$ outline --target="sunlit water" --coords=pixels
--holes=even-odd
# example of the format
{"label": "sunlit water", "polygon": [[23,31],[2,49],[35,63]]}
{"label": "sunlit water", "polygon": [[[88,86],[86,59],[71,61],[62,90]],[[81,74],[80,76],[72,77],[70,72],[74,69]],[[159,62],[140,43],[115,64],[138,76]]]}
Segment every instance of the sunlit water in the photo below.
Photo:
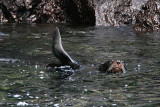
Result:
{"label": "sunlit water", "polygon": [[[52,69],[46,68],[47,64],[58,61],[51,52],[52,36],[55,25],[51,24],[0,24],[0,106],[53,106],[57,107],[70,106],[76,107],[121,106],[156,106],[160,105],[160,37],[160,33],[156,32],[149,33],[145,32],[135,32],[129,27],[121,27],[117,28],[113,27],[79,27],[61,24],[62,25],[57,25],[61,31],[63,44],[66,51],[82,66],[79,70],[73,71],[73,74],[69,76],[67,72],[63,73],[56,72]],[[111,60],[116,59],[122,60],[126,63],[127,71],[125,74],[106,74],[98,72],[98,65],[108,60]]]}

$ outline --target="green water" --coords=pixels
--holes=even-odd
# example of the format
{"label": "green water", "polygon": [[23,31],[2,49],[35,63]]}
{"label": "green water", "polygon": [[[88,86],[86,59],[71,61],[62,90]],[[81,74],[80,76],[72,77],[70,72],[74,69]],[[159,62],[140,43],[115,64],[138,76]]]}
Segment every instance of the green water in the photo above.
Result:
{"label": "green water", "polygon": [[[80,27],[63,24],[53,25],[55,24],[0,24],[0,106],[40,106],[71,107],[95,107],[122,106],[145,107],[150,106],[155,107],[160,105],[160,39],[160,33],[156,32],[135,32],[129,27],[122,27],[118,28],[112,27]],[[53,30],[55,26],[58,26],[61,32],[64,49],[82,66],[79,70],[73,71],[70,77],[67,72],[55,72],[55,70],[45,67],[50,63],[58,61],[51,52]],[[108,60],[111,60],[116,59],[122,60],[125,62],[127,69],[127,73],[118,75],[114,74],[106,74],[98,72],[98,65]]]}

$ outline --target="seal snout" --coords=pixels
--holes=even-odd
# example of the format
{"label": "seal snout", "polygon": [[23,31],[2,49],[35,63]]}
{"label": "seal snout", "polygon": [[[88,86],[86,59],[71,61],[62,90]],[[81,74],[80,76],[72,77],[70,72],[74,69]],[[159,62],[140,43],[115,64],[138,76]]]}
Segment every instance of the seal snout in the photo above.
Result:
{"label": "seal snout", "polygon": [[113,66],[112,71],[114,73],[119,73],[119,72],[123,73],[124,71],[124,63],[122,61],[118,60],[114,60],[113,62]]}
{"label": "seal snout", "polygon": [[121,62],[122,61],[118,60],[116,61],[119,66],[121,63]]}

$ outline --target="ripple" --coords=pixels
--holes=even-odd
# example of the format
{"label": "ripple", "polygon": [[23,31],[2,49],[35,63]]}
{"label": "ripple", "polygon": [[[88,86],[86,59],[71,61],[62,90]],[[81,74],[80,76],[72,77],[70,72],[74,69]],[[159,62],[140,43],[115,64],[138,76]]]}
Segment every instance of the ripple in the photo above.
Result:
{"label": "ripple", "polygon": [[0,58],[0,62],[10,62],[14,63],[20,60],[17,59],[9,58]]}
{"label": "ripple", "polygon": [[[117,28],[99,27],[89,28],[85,27],[83,31],[79,29],[69,28],[72,32],[62,32],[62,38],[66,51],[78,62],[82,65],[77,71],[73,70],[68,66],[59,67],[49,70],[45,67],[48,63],[56,61],[58,60],[51,54],[52,40],[51,33],[44,35],[44,31],[51,27],[45,27],[43,23],[40,28],[35,26],[34,29],[28,25],[27,30],[23,28],[22,31],[17,30],[18,27],[13,28],[17,33],[11,36],[13,37],[0,42],[0,74],[0,95],[2,99],[0,106],[3,106],[3,104],[17,106],[53,106],[58,107],[67,105],[76,107],[88,107],[92,106],[99,107],[104,105],[111,106],[137,106],[143,104],[143,106],[151,106],[153,105],[158,106],[159,102],[160,88],[159,84],[160,80],[159,66],[160,62],[159,57],[159,50],[160,38],[159,33],[155,38],[154,34],[147,35],[143,34],[136,34],[135,32],[125,29],[122,30]],[[98,69],[99,64],[112,59],[124,60],[127,64],[128,71],[122,75],[108,75],[100,72]],[[7,30],[11,27],[7,25]],[[134,33],[131,37],[129,33]],[[27,38],[29,34],[31,37]],[[26,24],[22,25],[26,27]],[[41,36],[45,35],[45,38]],[[67,29],[63,27],[60,28]]]}
{"label": "ripple", "polygon": [[60,105],[58,104],[54,104],[54,107],[60,107]]}
{"label": "ripple", "polygon": [[17,94],[12,96],[16,98],[20,97],[22,96]]}
{"label": "ripple", "polygon": [[18,101],[17,106],[28,106],[29,104],[25,102],[19,102]]}

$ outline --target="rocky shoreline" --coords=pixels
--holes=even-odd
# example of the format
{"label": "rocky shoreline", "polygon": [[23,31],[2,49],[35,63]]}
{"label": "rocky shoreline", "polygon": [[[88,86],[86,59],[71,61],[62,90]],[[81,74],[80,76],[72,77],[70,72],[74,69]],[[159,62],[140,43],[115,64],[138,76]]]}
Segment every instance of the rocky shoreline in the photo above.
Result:
{"label": "rocky shoreline", "polygon": [[117,26],[132,25],[134,30],[139,31],[160,31],[160,1],[158,0],[104,0],[1,0],[0,3],[0,22],[9,22],[14,23],[12,22],[23,23],[70,23],[80,25],[95,26],[93,25],[108,26]]}

